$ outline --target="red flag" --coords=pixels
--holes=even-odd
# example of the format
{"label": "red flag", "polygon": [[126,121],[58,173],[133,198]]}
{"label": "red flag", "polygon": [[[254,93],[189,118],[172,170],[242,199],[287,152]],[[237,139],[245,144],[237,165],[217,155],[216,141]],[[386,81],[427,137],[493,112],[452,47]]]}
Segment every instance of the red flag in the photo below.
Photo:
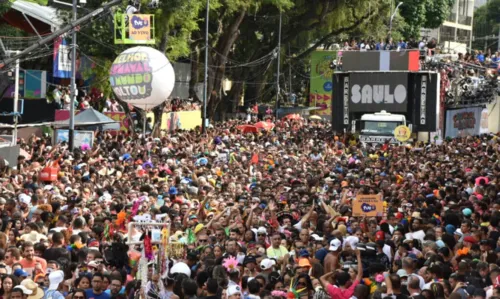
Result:
{"label": "red flag", "polygon": [[258,164],[259,160],[259,158],[258,154],[253,154],[252,158],[251,159],[251,164]]}

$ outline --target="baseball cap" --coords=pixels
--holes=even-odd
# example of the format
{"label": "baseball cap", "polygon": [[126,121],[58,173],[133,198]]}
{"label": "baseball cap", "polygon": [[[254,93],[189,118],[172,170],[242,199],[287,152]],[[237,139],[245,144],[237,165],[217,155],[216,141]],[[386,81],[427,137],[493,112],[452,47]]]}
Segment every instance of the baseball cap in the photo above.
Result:
{"label": "baseball cap", "polygon": [[470,216],[471,216],[472,212],[470,208],[466,208],[462,210],[463,215],[467,217]]}
{"label": "baseball cap", "polygon": [[467,236],[465,237],[464,237],[463,241],[466,242],[472,243],[474,244],[478,242],[477,239],[472,236]]}
{"label": "baseball cap", "polygon": [[408,272],[407,274],[406,270],[402,269],[399,269],[396,273],[398,276],[403,277],[408,277]]}
{"label": "baseball cap", "polygon": [[383,240],[381,241],[385,240],[385,233],[382,231],[377,231],[375,236],[375,240],[378,241]]}
{"label": "baseball cap", "polygon": [[273,260],[268,258],[265,259],[263,259],[260,264],[260,268],[263,270],[267,270],[271,268],[277,263]]}
{"label": "baseball cap", "polygon": [[230,285],[232,286],[228,286],[226,293],[227,293],[227,296],[231,296],[236,294],[240,294],[241,296],[241,287],[238,285]]}
{"label": "baseball cap", "polygon": [[340,248],[341,244],[341,241],[338,239],[336,238],[330,241],[330,245],[329,250],[332,251],[336,251]]}
{"label": "baseball cap", "polygon": [[34,292],[30,290],[25,286],[23,285],[18,285],[13,288],[14,289],[20,289],[23,293],[25,295],[30,295]]}
{"label": "baseball cap", "polygon": [[22,269],[16,269],[13,274],[15,275],[13,276],[20,277],[27,277],[30,275],[27,272]]}

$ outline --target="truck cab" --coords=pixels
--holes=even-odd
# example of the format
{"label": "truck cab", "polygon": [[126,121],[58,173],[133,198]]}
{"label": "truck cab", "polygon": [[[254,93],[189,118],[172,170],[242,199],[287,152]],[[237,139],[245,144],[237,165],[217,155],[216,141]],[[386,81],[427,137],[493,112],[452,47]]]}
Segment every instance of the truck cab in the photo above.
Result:
{"label": "truck cab", "polygon": [[405,115],[399,114],[391,114],[384,110],[377,113],[370,114],[366,114],[362,115],[359,121],[359,131],[360,133],[359,138],[362,143],[384,143],[388,140],[392,143],[396,144],[400,143],[394,137],[394,131],[398,126],[402,125],[406,126],[407,124]]}

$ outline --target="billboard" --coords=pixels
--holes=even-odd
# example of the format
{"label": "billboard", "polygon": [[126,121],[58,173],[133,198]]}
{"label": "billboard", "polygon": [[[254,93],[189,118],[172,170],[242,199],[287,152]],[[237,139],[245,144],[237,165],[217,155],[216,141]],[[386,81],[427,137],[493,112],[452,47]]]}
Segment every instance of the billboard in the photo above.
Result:
{"label": "billboard", "polygon": [[420,55],[420,50],[409,50],[407,51],[344,51],[338,54],[342,56],[342,70],[345,71],[419,71],[420,67],[419,59]]}
{"label": "billboard", "polygon": [[151,39],[151,32],[150,15],[137,14],[132,16],[129,25],[129,39],[134,40],[147,41]]}
{"label": "billboard", "polygon": [[446,111],[446,130],[445,137],[452,137],[450,138],[469,136],[479,135],[481,132],[481,120],[483,113],[483,107],[472,107],[470,108],[466,108],[451,110]]}
{"label": "billboard", "polygon": [[391,112],[406,112],[408,100],[408,73],[352,73],[349,77],[349,110],[352,112],[377,112],[384,110]]}
{"label": "billboard", "polygon": [[311,60],[310,87],[310,105],[321,108],[317,110],[311,112],[321,116],[331,116],[332,114],[331,104],[333,87],[332,81],[334,70],[330,69],[331,62],[336,59],[337,52],[333,51],[316,51],[312,53]]}

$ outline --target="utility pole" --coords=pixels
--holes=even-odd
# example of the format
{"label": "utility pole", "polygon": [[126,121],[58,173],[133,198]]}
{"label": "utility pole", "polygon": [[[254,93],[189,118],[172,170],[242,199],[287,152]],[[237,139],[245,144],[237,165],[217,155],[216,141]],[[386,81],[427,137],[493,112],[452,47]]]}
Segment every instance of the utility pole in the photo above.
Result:
{"label": "utility pole", "polygon": [[278,37],[277,58],[277,66],[276,85],[277,91],[275,107],[276,121],[278,118],[279,99],[280,89],[280,62],[281,42],[281,37],[282,17],[282,13],[280,8],[279,28]]}
{"label": "utility pole", "polygon": [[15,70],[15,75],[14,104],[13,110],[14,116],[14,124],[13,139],[12,143],[14,146],[17,145],[18,122],[18,112],[19,92],[19,73],[20,63],[19,59],[16,59]]}
{"label": "utility pole", "polygon": [[[289,98],[290,100],[293,93],[292,84],[292,80],[291,63],[291,59],[289,62]],[[291,57],[290,43],[289,45],[288,43],[288,56]]]}
{"label": "utility pole", "polygon": [[208,82],[208,66],[209,36],[209,18],[210,0],[207,0],[206,5],[206,9],[205,44],[205,54],[204,77],[204,81],[203,100],[202,123],[202,133],[206,133],[207,112]]}
{"label": "utility pole", "polygon": [[[73,29],[72,38],[72,49],[71,66],[72,70],[71,85],[70,109],[69,132],[69,150],[73,152],[74,146],[74,117],[75,109],[74,104],[76,101],[76,91],[77,93],[76,84],[76,61],[77,33],[75,29]],[[73,16],[72,20],[74,23],[77,19],[77,0],[73,0],[73,4],[72,11]]]}

